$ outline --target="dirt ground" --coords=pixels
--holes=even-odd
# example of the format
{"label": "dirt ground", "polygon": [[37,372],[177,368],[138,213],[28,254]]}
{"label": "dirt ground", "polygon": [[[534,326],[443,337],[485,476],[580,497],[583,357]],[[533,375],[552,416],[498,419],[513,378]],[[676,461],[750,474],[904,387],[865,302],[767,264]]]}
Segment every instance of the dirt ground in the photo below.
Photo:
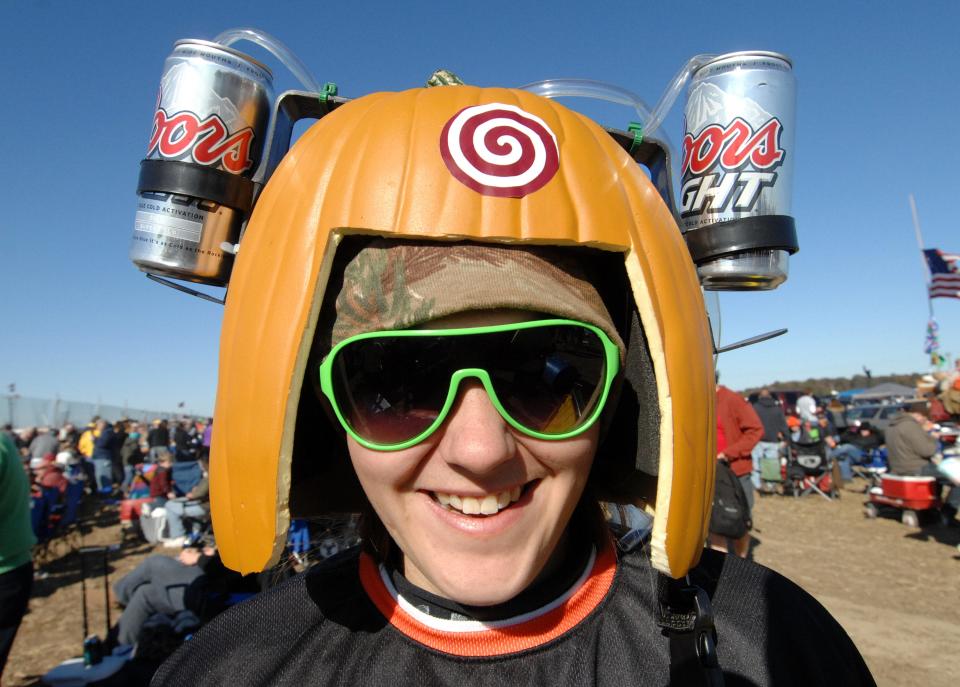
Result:
{"label": "dirt ground", "polygon": [[[788,576],[810,592],[833,613],[855,641],[881,687],[952,686],[957,684],[956,656],[960,627],[960,530],[934,525],[913,531],[891,517],[868,520],[862,515],[864,495],[847,490],[839,500],[828,502],[816,495],[799,498],[771,496],[760,498],[755,509],[755,560]],[[7,687],[39,686],[39,677],[61,661],[81,654],[82,628],[79,556],[68,547],[82,544],[77,536],[52,551],[46,570],[49,576],[36,582],[30,608],[17,637],[3,677]],[[117,579],[155,550],[148,545],[129,543],[110,553],[110,580]],[[82,545],[120,545],[119,528],[112,513],[106,512],[83,539]],[[90,631],[102,635],[104,626],[102,577],[87,587]],[[862,488],[862,483],[854,482],[849,489]],[[114,623],[120,610],[112,608]]]}
{"label": "dirt ground", "polygon": [[[838,620],[854,640],[880,687],[953,686],[958,683],[956,663],[960,616],[960,529],[931,525],[915,530],[902,525],[894,511],[882,513],[880,518],[871,521],[863,516],[864,494],[844,490],[839,500],[829,502],[818,496],[792,497],[768,496],[760,499],[755,509],[755,560],[786,575],[816,597]],[[863,489],[863,483],[855,480],[848,489]]]}

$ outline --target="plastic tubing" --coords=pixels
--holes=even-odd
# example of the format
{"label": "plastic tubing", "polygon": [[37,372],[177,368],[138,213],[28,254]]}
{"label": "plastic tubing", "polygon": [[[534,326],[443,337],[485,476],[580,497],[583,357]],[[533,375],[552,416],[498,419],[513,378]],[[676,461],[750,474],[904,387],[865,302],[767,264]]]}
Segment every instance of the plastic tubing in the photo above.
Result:
{"label": "plastic tubing", "polygon": [[[653,118],[650,109],[639,95],[625,88],[608,83],[594,80],[565,78],[533,82],[520,88],[551,99],[562,97],[584,97],[632,107],[641,121],[644,137],[650,133],[648,123]],[[671,157],[676,156],[669,136],[665,135],[658,137],[666,147]]]}
{"label": "plastic tubing", "polygon": [[655,106],[648,120],[644,122],[644,133],[649,134],[656,130],[663,121],[675,102],[680,92],[693,72],[717,56],[713,54],[699,54],[689,59],[676,75]]}
{"label": "plastic tubing", "polygon": [[[629,106],[634,109],[642,124],[644,137],[649,134],[648,122],[653,118],[650,109],[639,95],[625,88],[604,82],[594,80],[565,78],[540,81],[531,83],[520,88],[551,99],[562,97],[584,97]],[[672,157],[675,154],[669,136],[665,135],[660,137]]]}
{"label": "plastic tubing", "polygon": [[645,123],[651,117],[651,112],[640,96],[624,88],[608,83],[593,80],[569,78],[565,79],[554,79],[535,82],[520,87],[546,98],[571,97],[582,97],[600,100],[633,107],[640,119]]}
{"label": "plastic tubing", "polygon": [[[541,81],[528,84],[521,87],[546,98],[569,97],[583,97],[607,101],[633,107],[641,121],[644,135],[650,135],[660,127],[692,73],[717,56],[713,54],[699,54],[689,59],[677,73],[652,110],[648,107],[640,96],[625,88],[604,82],[584,79],[557,79]],[[665,140],[669,143],[669,137],[660,136]]]}
{"label": "plastic tubing", "polygon": [[276,38],[265,32],[258,29],[247,27],[239,27],[224,31],[214,38],[215,42],[225,46],[230,46],[238,41],[245,40],[259,45],[274,55],[301,83],[307,90],[313,93],[318,93],[322,90],[319,84],[304,64],[289,48]]}

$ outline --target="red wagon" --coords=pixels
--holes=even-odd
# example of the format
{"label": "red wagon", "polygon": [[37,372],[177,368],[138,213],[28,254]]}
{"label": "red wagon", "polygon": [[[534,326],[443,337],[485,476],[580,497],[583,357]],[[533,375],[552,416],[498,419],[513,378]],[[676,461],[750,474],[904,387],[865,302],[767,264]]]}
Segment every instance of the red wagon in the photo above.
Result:
{"label": "red wagon", "polygon": [[938,510],[941,506],[939,495],[940,490],[935,477],[919,476],[905,476],[884,474],[881,478],[881,485],[868,490],[869,500],[865,505],[865,513],[867,517],[874,518],[880,514],[880,508],[884,506],[895,508],[901,511],[901,522],[910,527],[918,527],[920,523],[920,513],[929,510]]}

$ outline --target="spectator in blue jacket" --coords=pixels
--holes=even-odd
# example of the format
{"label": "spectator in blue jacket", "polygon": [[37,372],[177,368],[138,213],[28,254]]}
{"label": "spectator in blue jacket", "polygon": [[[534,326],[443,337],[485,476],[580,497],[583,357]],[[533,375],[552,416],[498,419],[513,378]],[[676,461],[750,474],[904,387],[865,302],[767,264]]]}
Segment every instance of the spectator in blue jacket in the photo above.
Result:
{"label": "spectator in blue jacket", "polygon": [[114,434],[111,425],[101,418],[96,424],[95,431],[94,447],[92,456],[95,472],[97,488],[102,491],[111,490],[113,485],[112,472],[112,463],[114,444]]}

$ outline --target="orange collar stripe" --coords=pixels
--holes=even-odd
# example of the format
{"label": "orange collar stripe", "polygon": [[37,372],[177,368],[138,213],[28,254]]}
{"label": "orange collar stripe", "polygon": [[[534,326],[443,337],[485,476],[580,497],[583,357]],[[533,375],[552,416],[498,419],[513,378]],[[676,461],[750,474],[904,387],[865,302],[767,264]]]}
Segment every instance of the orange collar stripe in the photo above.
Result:
{"label": "orange collar stripe", "polygon": [[487,657],[519,652],[540,646],[558,637],[580,623],[600,604],[611,588],[616,570],[616,554],[612,543],[608,542],[596,558],[593,568],[585,582],[565,603],[537,617],[515,625],[474,632],[445,631],[432,628],[422,623],[403,610],[382,581],[377,564],[366,554],[361,555],[359,565],[360,578],[367,595],[392,626],[411,639],[437,651],[464,657]]}

